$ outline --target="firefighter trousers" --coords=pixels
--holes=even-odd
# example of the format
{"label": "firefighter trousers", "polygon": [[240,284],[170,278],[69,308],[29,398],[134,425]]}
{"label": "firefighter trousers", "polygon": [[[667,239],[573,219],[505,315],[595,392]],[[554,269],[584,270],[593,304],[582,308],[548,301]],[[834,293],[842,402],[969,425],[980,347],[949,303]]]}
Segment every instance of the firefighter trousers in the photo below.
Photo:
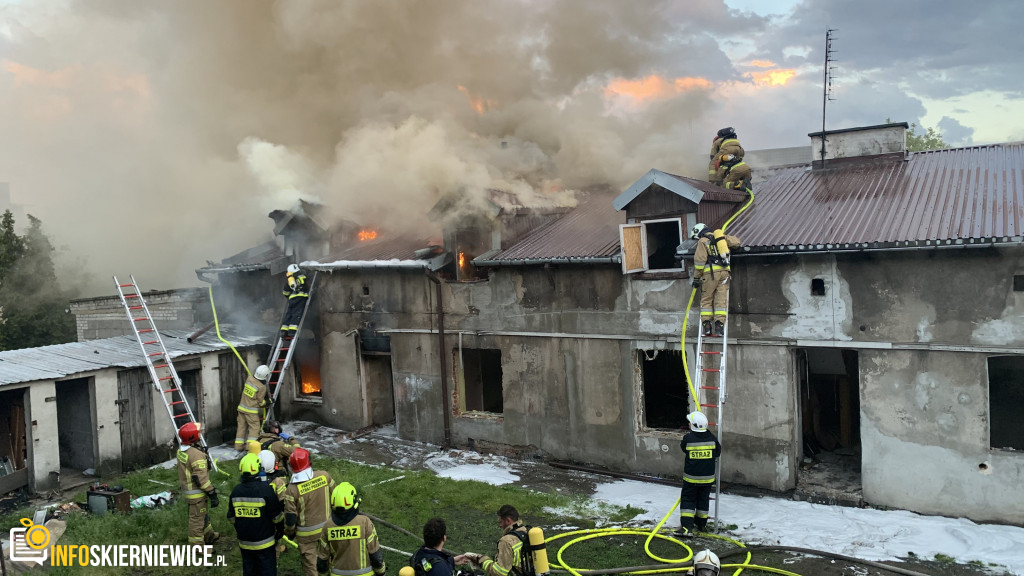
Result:
{"label": "firefighter trousers", "polygon": [[208,513],[209,508],[208,503],[208,498],[204,496],[189,501],[188,518],[188,545],[197,544],[201,545],[205,543],[207,539],[212,537],[213,530]]}
{"label": "firefighter trousers", "polygon": [[704,273],[701,278],[702,282],[701,286],[700,315],[702,321],[715,319],[725,324],[727,320],[727,304],[730,279],[730,272],[726,270],[715,270],[717,271]]}
{"label": "firefighter trousers", "polygon": [[298,329],[298,324],[302,317],[308,298],[309,297],[296,297],[289,299],[286,312],[282,322],[281,330],[290,332],[293,337]]}
{"label": "firefighter trousers", "polygon": [[258,414],[238,411],[236,437],[234,441],[234,446],[235,450],[243,450],[249,440],[256,440],[260,432],[260,419]]}
{"label": "firefighter trousers", "polygon": [[709,516],[710,493],[714,487],[714,483],[692,483],[684,480],[680,500],[680,526],[693,533],[694,529],[705,532]]}
{"label": "firefighter trousers", "polygon": [[320,533],[315,535],[295,537],[295,539],[300,557],[300,561],[303,573],[307,576],[317,576],[317,571],[316,567],[317,559],[317,549],[320,538]]}
{"label": "firefighter trousers", "polygon": [[258,550],[241,550],[243,576],[277,576],[277,553],[274,546]]}

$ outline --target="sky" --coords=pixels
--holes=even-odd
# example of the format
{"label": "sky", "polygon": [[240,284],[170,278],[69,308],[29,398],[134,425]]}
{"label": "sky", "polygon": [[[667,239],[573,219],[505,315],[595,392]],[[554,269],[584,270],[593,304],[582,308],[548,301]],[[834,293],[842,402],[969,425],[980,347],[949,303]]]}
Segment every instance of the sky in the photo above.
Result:
{"label": "sky", "polygon": [[714,131],[732,125],[747,150],[809,145],[808,133],[821,130],[824,30],[833,27],[836,62],[826,125],[829,130],[898,120],[938,129],[953,146],[1024,140],[1024,77],[1019,75],[1024,4],[1017,2],[764,0],[709,0],[633,2],[614,0],[508,0],[483,4],[469,0],[435,3],[341,0],[244,0],[157,2],[126,0],[0,0],[0,182],[10,182],[12,200],[40,219],[61,250],[62,268],[84,292],[110,293],[110,276],[133,274],[147,290],[199,285],[194,269],[273,238],[270,210],[292,208],[300,198],[323,203],[333,214],[388,233],[432,227],[424,216],[443,193],[501,188],[534,199],[603,184],[623,190],[652,168],[698,177]]}

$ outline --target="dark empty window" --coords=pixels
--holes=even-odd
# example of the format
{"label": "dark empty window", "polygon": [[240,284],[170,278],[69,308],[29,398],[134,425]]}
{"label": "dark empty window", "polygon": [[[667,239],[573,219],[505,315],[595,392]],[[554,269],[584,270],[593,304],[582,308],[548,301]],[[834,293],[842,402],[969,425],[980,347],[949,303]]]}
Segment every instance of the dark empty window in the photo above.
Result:
{"label": "dark empty window", "polygon": [[676,430],[686,425],[686,415],[688,411],[688,392],[683,370],[682,355],[679,351],[666,350],[640,351],[643,393],[644,417],[644,425],[649,428],[669,429]]}
{"label": "dark empty window", "polygon": [[464,394],[466,410],[499,413],[503,413],[501,350],[487,349],[471,349],[465,348],[461,351],[464,380]]}
{"label": "dark empty window", "polygon": [[1024,409],[1024,356],[1000,356],[988,358],[990,430],[990,447],[994,449],[1024,450],[1024,419],[1019,418]]}
{"label": "dark empty window", "polygon": [[824,280],[820,278],[814,278],[811,282],[811,291],[812,295],[821,296],[825,296],[825,287]]}
{"label": "dark empty window", "polygon": [[674,220],[665,222],[644,222],[647,235],[648,259],[648,270],[671,269],[678,269],[682,266],[675,258],[677,248],[682,241],[679,220]]}
{"label": "dark empty window", "polygon": [[1018,292],[1024,292],[1024,275],[1014,275],[1013,280],[1013,291]]}

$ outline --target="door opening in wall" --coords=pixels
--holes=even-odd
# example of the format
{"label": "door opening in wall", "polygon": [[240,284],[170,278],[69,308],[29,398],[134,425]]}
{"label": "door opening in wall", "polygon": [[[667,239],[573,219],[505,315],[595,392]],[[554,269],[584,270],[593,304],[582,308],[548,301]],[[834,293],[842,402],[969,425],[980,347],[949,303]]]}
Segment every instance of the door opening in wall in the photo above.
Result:
{"label": "door opening in wall", "polygon": [[361,356],[363,374],[365,381],[370,424],[375,425],[382,425],[395,422],[395,407],[391,358],[390,354],[369,354],[364,352]]}
{"label": "door opening in wall", "polygon": [[80,378],[71,380],[56,382],[57,431],[60,474],[59,486],[63,490],[90,483],[89,477],[96,475],[95,439],[94,434],[95,429],[93,405],[91,398],[92,378]]}
{"label": "door opening in wall", "polygon": [[26,388],[21,389],[0,391],[0,495],[28,485],[28,476],[26,470],[28,435],[29,428],[26,424],[25,406]]}
{"label": "door opening in wall", "polygon": [[820,495],[825,498],[835,499],[841,497],[858,501],[861,496],[861,461],[859,389],[859,360],[857,351],[831,348],[805,348],[796,350],[797,374],[803,455],[798,475],[797,489],[811,496]]}
{"label": "door opening in wall", "polygon": [[677,430],[687,425],[686,416],[689,411],[689,395],[683,369],[682,352],[672,350],[637,350],[642,377],[643,414],[642,425],[647,428]]}
{"label": "door opening in wall", "polygon": [[[471,411],[494,413],[499,414],[503,412],[503,387],[501,360],[501,351],[494,349],[483,349],[461,348],[461,372],[463,376],[459,382],[459,393],[464,405],[465,411]],[[458,361],[459,350],[455,349],[455,354]],[[456,370],[460,369],[457,363]]]}
{"label": "door opening in wall", "polygon": [[990,435],[990,449],[1024,451],[1024,421],[1020,416],[1024,410],[1024,387],[1022,383],[1024,371],[1024,356],[998,356],[988,358],[989,409]]}

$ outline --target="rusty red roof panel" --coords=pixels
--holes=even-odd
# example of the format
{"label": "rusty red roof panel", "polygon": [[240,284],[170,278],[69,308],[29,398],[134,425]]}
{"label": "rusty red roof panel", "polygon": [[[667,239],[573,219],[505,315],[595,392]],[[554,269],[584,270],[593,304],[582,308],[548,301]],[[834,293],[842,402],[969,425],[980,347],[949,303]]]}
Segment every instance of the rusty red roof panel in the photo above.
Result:
{"label": "rusty red roof panel", "polygon": [[757,189],[753,205],[738,217],[730,227],[730,233],[739,236],[748,250],[757,251],[911,246],[980,241],[1019,241],[1024,229],[1024,144],[1014,143],[912,153],[905,158],[844,159],[828,162],[826,170],[811,170],[808,166],[783,169]]}

